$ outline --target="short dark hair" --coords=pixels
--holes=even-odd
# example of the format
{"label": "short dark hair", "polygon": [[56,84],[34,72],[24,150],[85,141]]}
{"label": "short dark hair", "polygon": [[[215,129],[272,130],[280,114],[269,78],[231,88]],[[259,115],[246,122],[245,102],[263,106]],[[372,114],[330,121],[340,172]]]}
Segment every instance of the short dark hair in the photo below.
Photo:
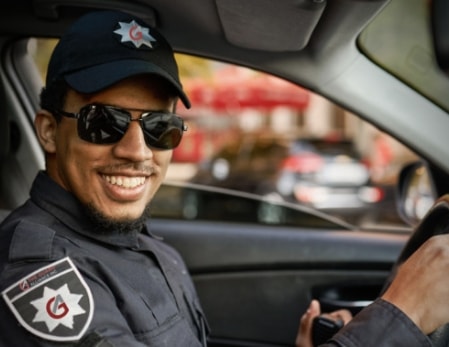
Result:
{"label": "short dark hair", "polygon": [[59,123],[60,120],[62,116],[57,113],[53,111],[58,110],[62,110],[64,107],[67,94],[70,88],[68,84],[63,79],[59,79],[47,86],[43,87],[40,96],[40,104],[41,108],[46,110],[52,113],[55,118]]}

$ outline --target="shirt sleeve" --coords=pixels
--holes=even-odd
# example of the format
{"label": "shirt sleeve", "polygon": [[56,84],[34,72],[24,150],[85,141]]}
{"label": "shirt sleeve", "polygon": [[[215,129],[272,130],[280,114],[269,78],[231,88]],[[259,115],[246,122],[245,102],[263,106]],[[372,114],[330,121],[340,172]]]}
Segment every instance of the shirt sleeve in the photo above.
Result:
{"label": "shirt sleeve", "polygon": [[7,229],[12,235],[7,261],[0,265],[0,346],[41,347],[59,346],[100,347],[184,346],[195,347],[201,346],[199,334],[202,330],[196,326],[197,321],[201,323],[196,302],[197,296],[183,263],[172,254],[162,254],[161,246],[157,247],[163,256],[163,264],[148,248],[110,247],[101,242],[95,242],[88,238],[77,237],[72,231],[59,228],[57,232],[45,225],[26,221]]}
{"label": "shirt sleeve", "polygon": [[376,301],[364,309],[358,314],[326,344],[319,346],[326,347],[391,347],[395,346],[414,347],[432,347],[431,342],[427,336],[423,334],[420,330],[404,313],[391,303],[381,299],[377,299]]}
{"label": "shirt sleeve", "polygon": [[[119,310],[115,301],[109,290],[89,269],[83,268],[82,270],[85,280],[92,292],[95,303],[95,312],[89,327],[83,337],[75,341],[67,341],[63,342],[63,346],[84,347],[119,347],[123,346],[132,347],[143,347],[147,345],[137,341],[129,327],[125,318]],[[39,335],[40,331],[34,333],[28,329],[26,329],[17,317],[13,315],[10,309],[6,306],[5,301],[0,299],[0,346],[43,347],[53,347],[60,346],[62,341],[52,341]],[[21,266],[14,267],[16,271],[11,272],[29,273],[31,268],[36,269],[40,269],[50,264],[42,262],[33,262],[33,263]],[[53,324],[46,335],[50,335],[57,330]],[[38,316],[33,313],[35,322]],[[75,321],[75,316],[71,319]],[[71,311],[70,305],[68,311]],[[84,315],[89,312],[83,312]]]}

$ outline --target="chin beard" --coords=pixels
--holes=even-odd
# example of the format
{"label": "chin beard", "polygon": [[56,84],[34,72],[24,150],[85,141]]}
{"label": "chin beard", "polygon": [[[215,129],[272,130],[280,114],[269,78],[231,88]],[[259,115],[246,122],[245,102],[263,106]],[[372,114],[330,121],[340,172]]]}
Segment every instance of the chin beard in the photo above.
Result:
{"label": "chin beard", "polygon": [[136,219],[113,219],[110,217],[105,216],[102,212],[95,208],[92,204],[88,204],[85,209],[88,218],[91,222],[94,228],[94,232],[102,234],[117,234],[115,233],[126,234],[137,230],[140,232],[144,226],[146,221],[150,218],[150,210],[149,205],[147,205],[141,216]]}

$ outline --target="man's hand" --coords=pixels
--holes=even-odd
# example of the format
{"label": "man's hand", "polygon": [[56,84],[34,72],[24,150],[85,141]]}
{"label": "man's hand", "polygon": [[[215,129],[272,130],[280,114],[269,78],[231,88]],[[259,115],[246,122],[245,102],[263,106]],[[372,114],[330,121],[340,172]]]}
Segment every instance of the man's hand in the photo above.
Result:
{"label": "man's hand", "polygon": [[[309,307],[302,317],[301,316],[300,324],[295,344],[298,347],[313,347],[312,338],[312,326],[314,318],[320,315],[321,311],[320,307],[320,303],[316,300],[312,300]],[[352,314],[347,310],[340,310],[329,313],[321,315],[334,320],[342,320],[346,325],[352,318]]]}
{"label": "man's hand", "polygon": [[312,340],[312,323],[314,318],[320,314],[320,303],[316,300],[312,300],[307,310],[301,318],[298,332],[295,344],[298,347],[313,347]]}
{"label": "man's hand", "polygon": [[382,297],[399,308],[421,329],[424,334],[429,334],[449,321],[449,235],[437,235],[428,240],[400,266],[395,278]]}

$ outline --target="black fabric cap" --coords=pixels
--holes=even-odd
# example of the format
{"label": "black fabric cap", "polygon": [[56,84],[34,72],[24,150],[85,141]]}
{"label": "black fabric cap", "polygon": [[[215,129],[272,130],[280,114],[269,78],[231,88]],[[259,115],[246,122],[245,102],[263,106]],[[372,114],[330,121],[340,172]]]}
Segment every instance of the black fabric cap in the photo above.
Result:
{"label": "black fabric cap", "polygon": [[61,38],[54,51],[49,64],[46,81],[47,86],[59,79],[63,79],[75,90],[81,93],[92,93],[100,91],[125,78],[144,73],[156,74],[164,78],[174,87],[185,106],[190,109],[190,101],[184,92],[179,79],[178,69],[171,46],[157,30],[147,25],[140,19],[129,14],[116,11],[101,11],[89,13],[77,20]]}

